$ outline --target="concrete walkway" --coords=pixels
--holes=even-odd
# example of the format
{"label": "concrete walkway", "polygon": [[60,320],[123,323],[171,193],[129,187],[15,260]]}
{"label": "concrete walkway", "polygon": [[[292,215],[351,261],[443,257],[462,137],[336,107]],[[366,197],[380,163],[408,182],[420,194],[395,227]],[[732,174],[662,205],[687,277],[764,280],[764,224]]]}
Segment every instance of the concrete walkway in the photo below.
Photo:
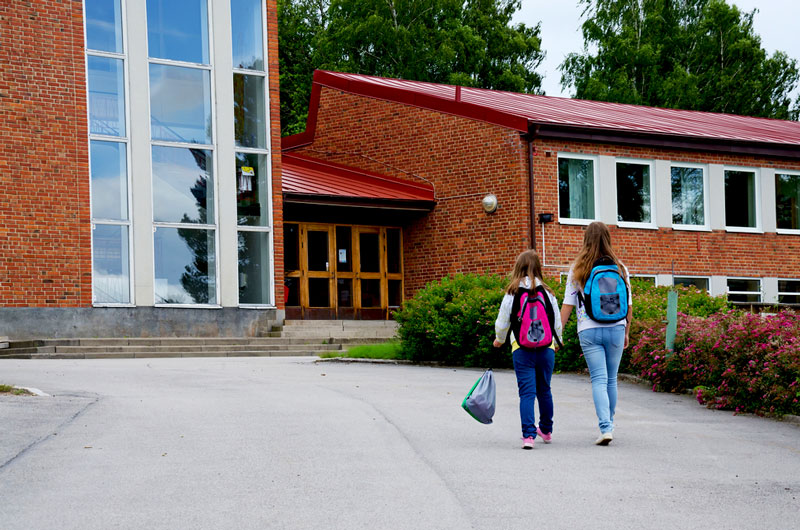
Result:
{"label": "concrete walkway", "polygon": [[595,447],[596,425],[588,378],[578,375],[556,375],[553,382],[556,411],[554,443],[522,452],[514,372],[497,371],[498,407],[494,425],[480,425],[459,408],[461,399],[481,372],[473,370],[370,364],[335,364],[295,358],[194,358],[57,361],[3,360],[0,364],[0,382],[41,389],[52,397],[0,396],[0,520],[6,528],[73,529],[143,528],[154,529],[575,529],[680,529],[797,528],[800,511],[800,428],[792,424],[704,409],[688,396],[658,394],[636,384],[621,383],[615,440],[610,447]]}

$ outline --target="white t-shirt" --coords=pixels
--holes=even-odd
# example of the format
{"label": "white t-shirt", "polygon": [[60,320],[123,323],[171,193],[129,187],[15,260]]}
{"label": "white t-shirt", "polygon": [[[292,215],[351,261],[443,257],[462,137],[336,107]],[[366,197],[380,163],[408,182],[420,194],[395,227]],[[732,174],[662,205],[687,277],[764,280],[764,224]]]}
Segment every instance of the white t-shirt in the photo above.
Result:
{"label": "white t-shirt", "polygon": [[[583,297],[583,287],[576,282],[573,277],[573,268],[571,268],[568,275],[563,305],[570,305],[575,306],[577,318],[577,331],[579,332],[589,329],[622,325],[626,325],[626,318],[614,323],[602,323],[592,320],[587,314],[584,305],[579,302],[578,293]],[[628,284],[628,290],[629,294],[628,301],[629,306],[632,306],[632,295],[629,280],[626,280]],[[622,266],[625,270],[626,278],[630,278],[627,267],[623,264]]]}

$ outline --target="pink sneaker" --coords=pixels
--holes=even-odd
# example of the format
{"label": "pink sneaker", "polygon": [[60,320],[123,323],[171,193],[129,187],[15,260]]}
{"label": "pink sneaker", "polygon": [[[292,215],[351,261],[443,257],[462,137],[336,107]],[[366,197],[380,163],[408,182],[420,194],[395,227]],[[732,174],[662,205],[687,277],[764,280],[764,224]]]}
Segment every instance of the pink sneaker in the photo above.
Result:
{"label": "pink sneaker", "polygon": [[552,441],[552,433],[544,434],[538,427],[537,429],[537,433],[539,437],[541,437],[542,441],[546,444],[550,444]]}
{"label": "pink sneaker", "polygon": [[535,441],[533,436],[523,438],[523,443],[522,448],[528,450],[533,449],[534,447]]}

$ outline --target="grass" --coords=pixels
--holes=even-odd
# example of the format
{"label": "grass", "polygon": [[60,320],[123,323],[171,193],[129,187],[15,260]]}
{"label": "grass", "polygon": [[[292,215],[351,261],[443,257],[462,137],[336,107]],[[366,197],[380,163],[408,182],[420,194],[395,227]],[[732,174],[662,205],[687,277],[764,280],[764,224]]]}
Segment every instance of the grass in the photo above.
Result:
{"label": "grass", "polygon": [[26,395],[30,395],[30,393],[26,390],[8,385],[0,384],[0,394]]}
{"label": "grass", "polygon": [[319,357],[328,358],[338,357],[357,358],[380,359],[401,359],[401,345],[399,341],[386,341],[388,342],[355,346],[344,352],[332,352],[322,353]]}

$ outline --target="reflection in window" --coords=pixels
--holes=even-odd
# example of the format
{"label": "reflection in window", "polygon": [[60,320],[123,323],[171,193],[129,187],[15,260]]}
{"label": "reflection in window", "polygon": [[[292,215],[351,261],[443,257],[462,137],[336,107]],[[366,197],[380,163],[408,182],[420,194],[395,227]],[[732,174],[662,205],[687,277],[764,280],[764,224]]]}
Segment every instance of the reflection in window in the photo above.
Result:
{"label": "reflection in window", "polygon": [[203,64],[209,64],[208,4],[206,0],[147,0],[147,19],[149,56],[153,58],[180,61]]}
{"label": "reflection in window", "polygon": [[694,287],[700,290],[709,291],[709,279],[700,277],[679,277],[675,276],[672,283],[676,286]]}
{"label": "reflection in window", "polygon": [[742,227],[757,228],[756,187],[756,177],[754,171],[725,170],[725,211],[726,227]]}
{"label": "reflection in window", "polygon": [[244,231],[238,231],[238,261],[239,283],[239,304],[270,304],[270,289],[271,265],[268,232]]}
{"label": "reflection in window", "polygon": [[127,191],[127,176],[126,147],[125,143],[92,140],[90,146],[90,163],[91,185],[92,215],[93,219],[122,220],[127,220],[128,216]]}
{"label": "reflection in window", "polygon": [[208,144],[212,144],[211,125],[211,95],[210,72],[206,70],[154,64],[150,64],[151,135],[153,140]]}
{"label": "reflection in window", "polygon": [[761,302],[761,281],[758,279],[736,279],[732,278],[727,280],[728,296],[728,300],[732,302],[745,302],[756,303]]}
{"label": "reflection in window", "polygon": [[122,20],[120,0],[85,0],[86,41],[88,49],[116,53],[123,53],[122,40]]}
{"label": "reflection in window", "polygon": [[651,223],[651,209],[650,166],[646,164],[626,163],[616,163],[618,221],[624,222]]}
{"label": "reflection in window", "polygon": [[154,236],[155,284],[155,294],[156,304],[216,304],[215,237],[214,230],[182,228],[157,227]]}
{"label": "reflection in window", "polygon": [[704,205],[704,177],[702,168],[690,167],[676,167],[671,167],[672,213],[673,224],[705,226]]}
{"label": "reflection in window", "polygon": [[87,60],[88,76],[90,133],[109,136],[126,136],[125,122],[124,71],[122,60],[104,57],[88,56]]}
{"label": "reflection in window", "polygon": [[795,304],[800,304],[800,280],[778,280],[778,303]]}
{"label": "reflection in window", "polygon": [[263,0],[231,0],[232,41],[233,53],[233,68],[247,69],[264,71],[263,45],[263,33],[262,10]]}
{"label": "reflection in window", "polygon": [[237,216],[239,225],[256,226],[269,226],[270,216],[269,210],[270,202],[267,173],[269,160],[267,155],[246,153],[236,153],[237,201]]}
{"label": "reflection in window", "polygon": [[214,207],[214,190],[212,152],[207,150],[157,146],[152,147],[153,166],[153,196],[154,220],[158,222],[167,222],[215,224]]}
{"label": "reflection in window", "polygon": [[92,275],[93,301],[97,303],[121,304],[130,303],[130,284],[128,226],[94,224],[92,243],[93,267]]}
{"label": "reflection in window", "polygon": [[234,74],[234,123],[235,139],[237,147],[266,148],[266,129],[265,94],[264,89],[265,78],[261,76]]}
{"label": "reflection in window", "polygon": [[777,227],[781,229],[800,230],[800,175],[796,174],[776,174],[776,195]]}
{"label": "reflection in window", "polygon": [[558,162],[559,182],[559,218],[586,219],[594,219],[595,215],[594,192],[594,164],[592,160],[587,160],[568,158],[560,158]]}

